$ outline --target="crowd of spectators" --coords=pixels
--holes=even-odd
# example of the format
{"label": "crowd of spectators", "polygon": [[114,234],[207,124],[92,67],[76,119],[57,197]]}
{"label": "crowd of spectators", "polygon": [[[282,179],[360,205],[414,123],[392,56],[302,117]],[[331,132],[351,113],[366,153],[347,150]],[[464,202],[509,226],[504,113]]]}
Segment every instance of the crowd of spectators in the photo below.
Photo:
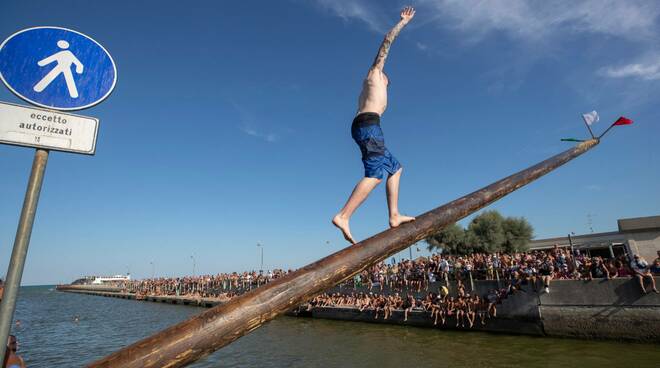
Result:
{"label": "crowd of spectators", "polygon": [[[389,319],[394,311],[403,312],[403,322],[407,321],[409,313],[413,311],[424,314],[433,320],[434,325],[446,325],[449,317],[455,317],[455,327],[473,327],[476,321],[485,326],[487,319],[496,317],[498,304],[504,299],[519,292],[526,292],[523,285],[530,285],[531,291],[549,293],[550,282],[554,279],[573,280],[611,279],[625,277],[633,277],[637,279],[643,293],[647,293],[644,282],[648,280],[654,292],[658,293],[653,276],[660,276],[660,250],[653,264],[649,264],[641,257],[636,254],[630,262],[625,256],[605,260],[600,256],[593,257],[556,246],[550,250],[510,254],[475,254],[464,256],[438,255],[388,263],[382,262],[369,268],[342,284],[343,293],[322,294],[312,299],[306,306],[307,310],[317,307],[343,307],[372,312],[375,318]],[[484,295],[466,291],[465,283],[476,280],[498,280],[497,286]],[[455,296],[449,296],[449,280],[457,282]],[[423,289],[426,293],[415,298],[414,291],[418,296]],[[433,283],[436,292],[428,290]],[[355,290],[349,294],[346,288]],[[394,292],[388,295],[384,289]]]}
{"label": "crowd of spectators", "polygon": [[[437,281],[449,288],[450,281],[455,281],[460,285],[469,285],[471,291],[474,280],[496,280],[505,287],[497,291],[497,299],[524,285],[531,285],[532,291],[549,293],[551,280],[590,280],[596,278],[612,279],[623,277],[635,277],[638,281],[642,292],[647,293],[646,282],[654,292],[658,293],[653,276],[660,275],[660,250],[657,258],[650,264],[636,254],[631,261],[624,255],[610,259],[604,259],[600,256],[590,257],[583,253],[556,246],[551,249],[509,254],[501,253],[488,254],[478,253],[461,256],[442,254],[433,254],[427,257],[379,263],[366,269],[352,278],[342,283],[340,287],[358,289],[363,286],[368,289],[367,293],[354,293],[352,297],[332,295],[324,295],[314,303],[353,303],[362,307],[366,305],[377,308],[389,317],[392,310],[404,305],[413,305],[407,296],[380,296],[368,293],[381,291],[385,288],[402,293],[429,291],[429,286]],[[263,285],[293,271],[278,269],[265,272],[222,273],[214,275],[206,275],[124,281],[119,284],[123,291],[143,296],[187,296],[209,298],[230,298]],[[474,298],[483,303],[489,296],[472,296],[467,299],[460,295],[452,301],[443,297],[441,292],[428,297],[432,301],[439,298],[447,305],[433,307],[434,317],[441,318],[455,312],[466,316],[481,315]],[[420,308],[424,300],[417,300],[412,308]],[[434,304],[427,301],[427,309]]]}
{"label": "crowd of spectators", "polygon": [[395,311],[402,312],[404,322],[408,321],[409,313],[414,312],[421,313],[433,320],[433,325],[447,325],[449,318],[454,317],[456,327],[466,327],[473,328],[476,322],[485,326],[487,319],[497,317],[497,304],[508,296],[521,290],[512,285],[501,289],[491,289],[488,294],[481,296],[476,293],[468,293],[463,283],[459,279],[456,286],[456,296],[449,296],[449,289],[445,286],[439,287],[438,292],[428,292],[422,297],[416,297],[411,291],[402,296],[398,292],[388,295],[370,292],[354,292],[350,294],[335,293],[331,294],[322,294],[309,301],[306,307],[308,311],[316,307],[339,307],[354,308],[362,312],[373,312],[375,320],[381,315],[383,320],[389,319]]}
{"label": "crowd of spectators", "polygon": [[254,271],[239,273],[235,272],[231,273],[222,273],[214,275],[206,275],[165,278],[155,278],[139,280],[123,281],[118,284],[124,292],[134,293],[140,296],[186,296],[208,298],[229,298],[261,286],[292,271],[287,271],[278,269],[267,272],[258,272]]}
{"label": "crowd of spectators", "polygon": [[475,280],[500,280],[506,283],[510,281],[528,283],[532,285],[533,290],[549,293],[551,280],[590,280],[596,278],[614,279],[620,277],[635,277],[639,280],[642,291],[647,292],[643,282],[647,279],[655,293],[657,290],[652,275],[660,275],[660,250],[657,259],[651,265],[636,254],[631,261],[625,254],[608,260],[599,256],[591,257],[578,251],[572,252],[566,248],[556,246],[552,249],[509,254],[501,253],[488,254],[478,253],[462,256],[434,254],[429,257],[420,257],[414,260],[382,262],[367,269],[341,285],[352,287],[367,286],[370,290],[388,287],[399,291],[409,287],[419,292],[423,289],[428,291],[429,284],[439,280],[447,285],[452,281],[471,282]]}

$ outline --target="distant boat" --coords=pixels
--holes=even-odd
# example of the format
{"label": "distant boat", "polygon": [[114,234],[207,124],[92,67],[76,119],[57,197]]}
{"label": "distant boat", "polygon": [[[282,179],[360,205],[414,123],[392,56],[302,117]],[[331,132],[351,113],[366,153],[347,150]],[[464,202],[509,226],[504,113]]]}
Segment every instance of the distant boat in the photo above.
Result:
{"label": "distant boat", "polygon": [[85,276],[72,282],[71,285],[100,285],[128,281],[132,280],[130,274],[125,275],[103,276]]}
{"label": "distant boat", "polygon": [[126,281],[131,281],[130,274],[126,274],[128,275],[122,275],[106,276],[108,277],[102,276],[96,276],[94,280],[92,282],[93,285],[103,284],[108,283]]}

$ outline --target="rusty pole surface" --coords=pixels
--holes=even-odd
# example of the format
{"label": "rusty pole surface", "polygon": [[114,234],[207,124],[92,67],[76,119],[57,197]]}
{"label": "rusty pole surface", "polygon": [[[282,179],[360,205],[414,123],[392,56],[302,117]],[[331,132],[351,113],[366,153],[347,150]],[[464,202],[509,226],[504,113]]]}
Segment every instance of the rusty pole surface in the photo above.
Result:
{"label": "rusty pole surface", "polygon": [[404,249],[410,245],[426,238],[440,229],[459,220],[533,181],[584,153],[599,143],[596,138],[582,143],[542,162],[417,217],[416,221],[403,224],[397,228],[389,229],[304,267],[286,276],[233,299],[226,304],[220,305],[135,343],[93,363],[87,367],[113,367],[136,368],[159,367],[183,367],[225,346],[286,311],[298,306],[311,298],[368,267]]}

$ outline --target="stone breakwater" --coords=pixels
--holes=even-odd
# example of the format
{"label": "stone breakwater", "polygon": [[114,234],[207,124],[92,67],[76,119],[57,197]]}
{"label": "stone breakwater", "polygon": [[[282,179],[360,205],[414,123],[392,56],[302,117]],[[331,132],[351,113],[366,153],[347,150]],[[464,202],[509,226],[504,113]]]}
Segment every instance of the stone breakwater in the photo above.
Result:
{"label": "stone breakwater", "polygon": [[[493,332],[591,339],[608,339],[660,343],[660,295],[654,293],[642,294],[636,281],[632,279],[595,279],[590,281],[574,280],[556,280],[551,283],[550,293],[535,293],[528,285],[520,292],[510,296],[497,306],[497,317],[488,320],[485,327],[476,323],[472,330]],[[395,324],[456,330],[454,318],[450,318],[445,326],[434,326],[429,312],[411,311],[407,322],[403,322],[403,311],[395,311],[388,320],[374,319],[374,311],[366,310],[361,312],[355,308],[335,307],[311,308],[311,311],[299,308],[300,312],[293,311],[288,314],[327,319]],[[208,307],[220,304],[222,300],[215,298],[196,298],[188,296],[143,296],[137,300]],[[123,293],[115,287],[59,286],[57,290],[135,300],[136,294]],[[355,292],[370,292],[388,294],[395,292],[386,287],[382,289],[375,287],[371,290],[365,287],[349,288],[336,286],[327,292],[349,294]],[[473,291],[468,284],[468,292],[484,295],[498,286],[497,281],[475,281]],[[441,284],[433,282],[427,290],[436,292]],[[417,296],[423,296],[428,292],[424,289],[419,293],[412,291]],[[397,292],[403,294],[408,293],[405,289]],[[450,282],[450,291],[456,290]]]}

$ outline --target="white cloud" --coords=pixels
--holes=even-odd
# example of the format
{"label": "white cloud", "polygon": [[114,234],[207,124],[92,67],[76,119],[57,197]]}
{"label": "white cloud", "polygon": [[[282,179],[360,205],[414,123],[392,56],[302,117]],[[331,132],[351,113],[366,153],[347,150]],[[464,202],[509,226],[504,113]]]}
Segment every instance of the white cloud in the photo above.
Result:
{"label": "white cloud", "polygon": [[467,33],[473,38],[480,39],[494,32],[503,32],[514,38],[526,41],[537,41],[562,34],[583,32],[616,36],[634,40],[654,38],[657,30],[656,19],[660,13],[660,3],[654,0],[630,0],[626,1],[606,0],[594,0],[578,1],[570,0],[548,1],[504,0],[420,0],[420,5],[440,14],[439,23]]}
{"label": "white cloud", "polygon": [[267,142],[271,143],[275,142],[279,140],[279,136],[277,134],[273,133],[263,133],[258,131],[252,127],[246,125],[242,125],[241,127],[240,125],[240,130],[244,133],[250,136],[265,140]]}
{"label": "white cloud", "polygon": [[238,113],[241,122],[239,128],[243,133],[249,136],[261,139],[267,142],[272,143],[276,142],[281,138],[278,134],[271,132],[266,132],[261,130],[263,129],[258,128],[257,119],[252,111],[239,104],[232,100],[227,101],[235,108]]}
{"label": "white cloud", "polygon": [[[513,60],[518,66],[512,70],[505,64],[502,68],[506,79],[515,78],[522,80],[526,70],[537,61],[549,57],[559,57],[556,53],[565,43],[582,38],[586,49],[595,38],[601,42],[610,40],[623,41],[638,49],[645,49],[656,54],[660,53],[657,45],[660,41],[660,0],[562,0],[542,1],[520,0],[418,0],[413,2],[418,11],[416,19],[410,26],[418,29],[433,25],[455,32],[466,45],[472,46],[494,35],[504,36],[513,42],[510,46],[523,48],[522,52],[512,52],[517,56]],[[380,0],[307,0],[345,20],[354,19],[366,23],[372,31],[384,33],[395,17],[391,12],[400,4]],[[616,78],[634,77],[644,80],[660,80],[660,61],[634,61],[641,56],[632,54],[632,60],[625,60],[627,56],[607,57],[615,62],[621,62],[623,66],[592,67],[598,77]],[[434,49],[434,44],[418,42],[416,46],[419,50],[426,51]]]}
{"label": "white cloud", "polygon": [[315,2],[323,8],[330,11],[344,20],[355,19],[362,21],[368,25],[371,30],[381,33],[384,32],[384,28],[382,19],[379,15],[381,14],[377,7],[372,6],[370,2],[366,0],[315,0]]}
{"label": "white cloud", "polygon": [[584,187],[586,190],[593,191],[600,191],[602,189],[601,186],[594,184],[589,184],[591,185],[587,185]]}
{"label": "white cloud", "polygon": [[265,135],[264,138],[267,142],[274,142],[278,140],[279,140],[279,136],[273,133],[269,133]]}
{"label": "white cloud", "polygon": [[660,80],[660,60],[656,60],[655,62],[645,63],[634,63],[616,67],[607,67],[599,69],[599,74],[607,77],[614,78],[637,77],[646,80]]}
{"label": "white cloud", "polygon": [[[528,41],[537,41],[560,35],[586,33],[616,36],[632,40],[656,40],[658,32],[657,18],[660,14],[660,3],[656,0],[564,0],[542,1],[516,0],[417,0],[415,5],[418,9],[417,19],[411,25],[417,27],[432,23],[464,32],[472,39],[479,40],[487,35],[498,32],[502,32],[516,39]],[[365,23],[374,31],[383,32],[387,26],[395,17],[391,12],[396,6],[390,3],[384,4],[383,0],[309,0],[345,20],[356,19]],[[385,15],[384,8],[389,12]]]}
{"label": "white cloud", "polygon": [[[644,48],[657,55],[660,30],[658,19],[660,15],[660,2],[656,0],[586,0],[582,1],[568,0],[538,1],[518,0],[420,0],[420,15],[425,11],[431,11],[436,23],[445,28],[462,33],[468,44],[475,44],[492,35],[503,35],[524,48],[526,57],[517,60],[523,64],[532,64],[537,56],[548,57],[566,42],[578,38],[583,38],[587,49],[595,36],[601,41],[610,40],[623,41],[636,48]],[[618,66],[594,67],[595,76],[611,78],[636,78],[647,81],[660,80],[660,59],[642,59],[637,54],[617,56],[608,55],[608,59],[624,64]],[[633,90],[645,89],[645,86],[629,86],[624,89],[636,95]],[[506,77],[511,78],[510,72]]]}

